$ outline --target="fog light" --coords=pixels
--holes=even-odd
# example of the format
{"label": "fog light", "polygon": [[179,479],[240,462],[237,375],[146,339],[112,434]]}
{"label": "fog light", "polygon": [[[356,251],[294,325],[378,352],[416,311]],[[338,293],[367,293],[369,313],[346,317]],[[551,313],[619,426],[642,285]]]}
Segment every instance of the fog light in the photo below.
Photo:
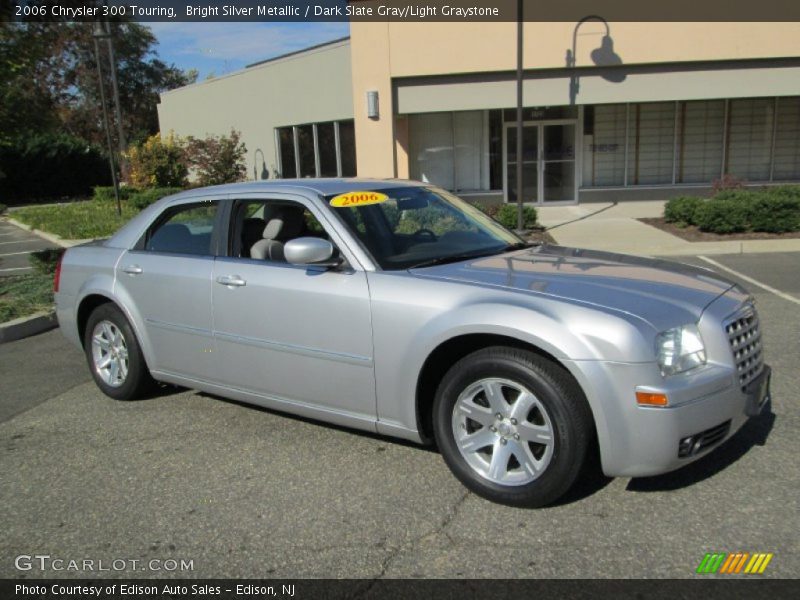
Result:
{"label": "fog light", "polygon": [[693,447],[695,443],[695,436],[687,436],[689,437],[682,438],[679,442],[679,450],[678,454],[679,458],[684,458],[690,456],[693,452]]}
{"label": "fog light", "polygon": [[636,395],[637,403],[641,406],[652,406],[663,407],[668,405],[668,399],[666,395],[661,393],[656,393],[640,391],[636,391]]}

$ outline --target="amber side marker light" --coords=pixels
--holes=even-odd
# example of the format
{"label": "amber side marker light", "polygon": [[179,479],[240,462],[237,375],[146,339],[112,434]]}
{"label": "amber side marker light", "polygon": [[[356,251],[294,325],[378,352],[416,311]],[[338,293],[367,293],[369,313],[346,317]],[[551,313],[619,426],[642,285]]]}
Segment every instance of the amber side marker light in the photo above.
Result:
{"label": "amber side marker light", "polygon": [[661,407],[668,406],[668,397],[664,394],[639,391],[636,391],[636,397],[638,405],[643,406],[652,406]]}

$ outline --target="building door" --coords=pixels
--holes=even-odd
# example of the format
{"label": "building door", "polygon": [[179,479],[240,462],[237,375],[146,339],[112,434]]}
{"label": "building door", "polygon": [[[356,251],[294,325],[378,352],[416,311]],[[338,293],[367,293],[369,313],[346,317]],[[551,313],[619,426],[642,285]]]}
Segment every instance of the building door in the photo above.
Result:
{"label": "building door", "polygon": [[576,121],[544,122],[526,122],[523,126],[523,153],[520,161],[516,155],[516,124],[507,122],[504,131],[503,155],[506,175],[505,180],[504,195],[507,202],[516,202],[516,180],[518,167],[523,169],[523,201],[539,204],[572,203],[577,202],[576,131]]}

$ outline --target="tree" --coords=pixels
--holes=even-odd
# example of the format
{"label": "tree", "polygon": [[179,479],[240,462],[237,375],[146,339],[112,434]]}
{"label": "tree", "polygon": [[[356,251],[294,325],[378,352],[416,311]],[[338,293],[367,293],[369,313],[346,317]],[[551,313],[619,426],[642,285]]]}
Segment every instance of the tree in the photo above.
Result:
{"label": "tree", "polygon": [[245,156],[247,147],[240,140],[240,132],[232,130],[229,136],[209,136],[203,139],[187,138],[185,154],[189,165],[193,170],[198,183],[202,186],[230,183],[244,180],[246,173]]}
{"label": "tree", "polygon": [[[97,70],[91,22],[10,22],[4,21],[0,26],[0,136],[11,137],[28,133],[59,129],[94,143],[104,143]],[[116,57],[120,102],[124,130],[129,142],[143,140],[158,130],[157,111],[158,96],[161,92],[192,83],[197,77],[196,73],[185,73],[159,59],[154,50],[156,40],[149,28],[137,23],[116,21],[110,24]],[[108,78],[109,66],[107,53],[101,52],[103,71]]]}

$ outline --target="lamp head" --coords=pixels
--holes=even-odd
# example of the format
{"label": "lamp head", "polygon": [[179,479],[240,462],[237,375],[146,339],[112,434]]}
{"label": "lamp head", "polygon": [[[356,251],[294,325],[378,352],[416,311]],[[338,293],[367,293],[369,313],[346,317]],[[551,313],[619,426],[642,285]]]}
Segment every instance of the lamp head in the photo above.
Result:
{"label": "lamp head", "polygon": [[[590,56],[595,65],[603,67],[615,67],[623,64],[621,57],[614,52],[613,43],[613,39],[607,34],[603,36],[600,47],[592,51]],[[611,82],[618,83],[626,80],[626,74],[620,71],[612,70],[601,76]]]}

